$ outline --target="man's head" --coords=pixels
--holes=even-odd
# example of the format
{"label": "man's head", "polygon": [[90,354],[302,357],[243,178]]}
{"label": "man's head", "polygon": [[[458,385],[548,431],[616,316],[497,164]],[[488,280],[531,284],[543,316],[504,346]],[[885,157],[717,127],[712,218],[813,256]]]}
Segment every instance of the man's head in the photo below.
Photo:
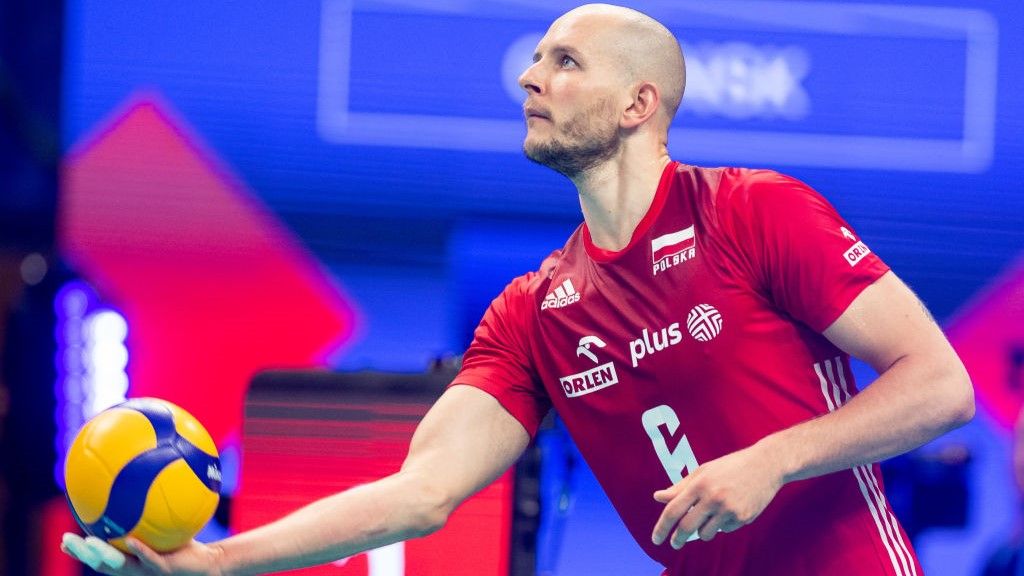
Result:
{"label": "man's head", "polygon": [[587,4],[564,14],[555,21],[537,46],[533,64],[519,77],[520,84],[528,94],[524,107],[529,131],[523,145],[527,156],[572,178],[616,156],[626,138],[643,133],[664,145],[669,125],[680,103],[685,85],[685,65],[678,41],[664,26],[643,13],[627,8],[602,4]]}

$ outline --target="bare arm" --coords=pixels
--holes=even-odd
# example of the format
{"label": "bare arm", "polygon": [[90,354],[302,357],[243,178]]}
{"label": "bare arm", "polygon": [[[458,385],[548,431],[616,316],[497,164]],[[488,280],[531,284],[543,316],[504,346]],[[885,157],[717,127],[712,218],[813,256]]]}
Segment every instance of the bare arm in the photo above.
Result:
{"label": "bare arm", "polygon": [[941,331],[917,297],[890,271],[862,292],[823,334],[840,349],[869,363],[881,376],[868,388],[835,411],[768,436],[755,445],[707,463],[675,485],[654,495],[657,500],[667,505],[651,536],[658,545],[671,536],[671,544],[678,549],[692,533],[710,541],[718,531],[731,531],[751,522],[761,513],[784,483],[878,461],[910,450],[966,422],[974,415],[973,389],[963,365]]}
{"label": "bare arm", "polygon": [[920,301],[893,273],[889,272],[864,291],[823,334],[838,347],[871,365],[880,375],[875,382],[835,412],[770,436],[763,441],[768,449],[782,455],[786,481],[811,477],[882,460],[911,450],[969,421],[975,415],[973,389],[965,368],[939,327]]}
{"label": "bare arm", "polygon": [[420,423],[413,437],[409,453],[400,471],[392,476],[317,501],[276,522],[221,542],[223,573],[230,576],[281,570],[324,563],[399,541],[432,533],[444,525],[449,515],[461,502],[496,479],[517,459],[529,442],[529,436],[520,423],[504,410],[491,395],[469,386],[457,386],[447,390]]}
{"label": "bare arm", "polygon": [[[238,576],[280,571],[321,564],[399,541],[429,534],[443,527],[449,515],[460,503],[499,477],[517,459],[529,443],[529,433],[492,396],[468,385],[449,388],[430,410],[416,429],[407,457],[399,473],[316,501],[270,524],[207,546],[195,542],[178,552],[162,555],[145,548],[135,548],[140,561],[119,559],[117,563],[105,559],[99,571],[120,576],[161,574]],[[65,544],[65,549],[82,560],[82,546]],[[107,545],[97,542],[104,554],[114,550]]]}

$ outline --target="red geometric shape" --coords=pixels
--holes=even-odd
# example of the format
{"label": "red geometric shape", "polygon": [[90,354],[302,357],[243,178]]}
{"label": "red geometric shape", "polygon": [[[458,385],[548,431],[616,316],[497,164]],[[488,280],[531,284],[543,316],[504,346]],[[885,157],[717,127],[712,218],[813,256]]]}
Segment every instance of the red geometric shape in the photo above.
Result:
{"label": "red geometric shape", "polygon": [[63,255],[109,299],[117,305],[128,321],[129,376],[132,396],[158,396],[182,405],[204,423],[218,445],[240,430],[244,392],[252,375],[265,368],[318,367],[353,333],[354,310],[312,256],[227,168],[151,96],[135,99],[109,125],[69,154],[65,159],[59,231]]}
{"label": "red geometric shape", "polygon": [[947,335],[963,361],[976,389],[979,403],[1007,430],[1011,430],[1024,402],[1024,366],[1013,366],[1022,359],[1015,358],[1024,353],[1024,258],[1020,260],[971,300],[948,325]]}

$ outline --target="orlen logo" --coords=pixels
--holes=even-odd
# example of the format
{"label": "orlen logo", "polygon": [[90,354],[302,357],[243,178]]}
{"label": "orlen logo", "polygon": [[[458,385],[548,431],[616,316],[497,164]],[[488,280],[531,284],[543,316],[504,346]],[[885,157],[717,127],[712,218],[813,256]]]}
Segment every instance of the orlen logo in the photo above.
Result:
{"label": "orlen logo", "polygon": [[[610,362],[594,367],[595,368],[560,378],[560,383],[567,397],[572,398],[588,394],[618,383],[618,379],[614,363]],[[593,335],[581,337],[576,353],[578,357],[585,356],[597,365],[598,359],[595,353],[591,349],[592,345],[602,349],[607,345],[599,338]]]}
{"label": "orlen logo", "polygon": [[642,336],[630,343],[630,354],[633,368],[637,367],[640,360],[649,355],[680,343],[683,337],[681,331],[679,322],[675,322],[667,327],[656,331],[650,332],[645,328],[642,332]]}
{"label": "orlen logo", "polygon": [[864,257],[871,253],[870,249],[862,242],[858,242],[845,253],[844,257],[851,267],[857,264]]}

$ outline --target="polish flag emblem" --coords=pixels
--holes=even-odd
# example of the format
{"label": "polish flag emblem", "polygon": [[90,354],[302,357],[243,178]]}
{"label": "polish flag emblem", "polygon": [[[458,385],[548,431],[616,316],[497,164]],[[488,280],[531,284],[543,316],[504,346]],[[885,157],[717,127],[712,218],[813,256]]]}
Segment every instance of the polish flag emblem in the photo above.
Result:
{"label": "polish flag emblem", "polygon": [[695,238],[694,225],[688,227],[675,232],[656,237],[652,239],[652,260],[656,263],[663,259],[693,248],[695,247]]}

